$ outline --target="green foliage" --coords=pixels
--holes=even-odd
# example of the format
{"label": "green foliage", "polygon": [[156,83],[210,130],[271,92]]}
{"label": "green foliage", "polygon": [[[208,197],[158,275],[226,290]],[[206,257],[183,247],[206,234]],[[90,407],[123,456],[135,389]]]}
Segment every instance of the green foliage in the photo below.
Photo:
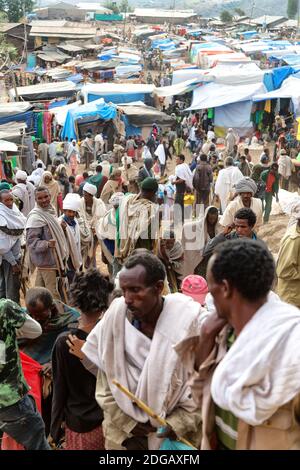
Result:
{"label": "green foliage", "polygon": [[122,0],[120,4],[120,8],[119,6],[120,12],[121,12],[125,13],[126,11],[126,13],[134,11],[133,10],[133,9],[129,4],[128,0]]}
{"label": "green foliage", "polygon": [[120,13],[120,9],[118,7],[116,2],[108,0],[104,6],[106,8],[112,10],[114,14],[118,14]]}
{"label": "green foliage", "polygon": [[289,19],[292,19],[296,17],[298,4],[298,0],[288,0],[287,10],[287,14]]}
{"label": "green foliage", "polygon": [[246,16],[246,13],[240,8],[235,8],[234,12],[238,15],[241,16]]}
{"label": "green foliage", "polygon": [[9,22],[19,22],[23,18],[25,13],[31,13],[34,7],[34,0],[0,0],[0,12],[5,14]]}
{"label": "green foliage", "polygon": [[17,59],[18,53],[17,49],[12,45],[6,42],[5,38],[3,34],[1,34],[0,37],[0,59],[1,65],[9,58],[10,61],[13,62]]}
{"label": "green foliage", "polygon": [[221,13],[220,18],[223,23],[228,23],[232,22],[233,18],[233,16],[229,11],[225,10],[224,9]]}

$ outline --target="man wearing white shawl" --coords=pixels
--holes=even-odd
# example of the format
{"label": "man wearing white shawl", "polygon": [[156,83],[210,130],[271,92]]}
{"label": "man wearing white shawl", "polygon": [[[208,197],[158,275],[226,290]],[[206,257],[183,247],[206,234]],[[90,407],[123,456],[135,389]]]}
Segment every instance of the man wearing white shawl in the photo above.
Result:
{"label": "man wearing white shawl", "polygon": [[168,435],[172,429],[178,437],[185,437],[197,445],[199,436],[200,412],[196,408],[191,396],[186,371],[173,349],[174,344],[189,337],[198,324],[201,310],[200,305],[180,294],[172,294],[163,298],[161,294],[164,286],[165,272],[164,267],[158,258],[150,253],[134,255],[127,261],[120,274],[120,285],[125,296],[114,300],[102,319],[89,335],[82,351],[99,369],[96,390],[96,398],[104,414],[103,428],[107,449],[158,449],[162,441],[155,434],[159,424],[136,406],[113,383],[114,379],[126,387],[168,422]]}
{"label": "man wearing white shawl", "polygon": [[83,198],[81,198],[81,203],[79,209],[79,215],[89,230],[90,234],[81,239],[82,256],[84,268],[88,268],[90,266],[96,266],[96,250],[98,241],[96,235],[96,227],[106,212],[106,207],[103,201],[95,197],[97,193],[97,188],[94,184],[86,183],[83,187]]}
{"label": "man wearing white shawl", "polygon": [[19,199],[20,203],[20,210],[23,214],[26,217],[33,208],[35,204],[34,185],[27,181],[27,173],[24,171],[18,170],[16,174],[16,178],[17,184],[13,187],[12,191],[13,195]]}
{"label": "man wearing white shawl", "polygon": [[[113,207],[107,211],[103,218],[101,218],[99,222],[96,226],[96,233],[101,246],[102,258],[103,262],[107,264],[109,273],[113,278],[119,269],[119,264],[115,258],[115,248],[119,241],[119,207],[121,202],[125,195],[121,191],[113,194],[108,203]],[[116,270],[114,273],[114,266]]]}
{"label": "man wearing white shawl", "polygon": [[63,201],[63,215],[59,219],[62,228],[64,232],[69,251],[69,257],[67,263],[67,275],[69,283],[71,284],[76,272],[78,272],[82,264],[81,247],[81,240],[80,227],[77,219],[77,215],[80,207],[80,196],[76,194],[68,193]]}
{"label": "man wearing white shawl", "polygon": [[[219,234],[222,228],[219,222],[218,209],[212,205],[206,208],[204,215],[197,220],[185,222],[183,227],[181,240],[184,253],[183,278],[191,274],[195,274],[195,269],[199,266],[203,258],[202,254],[205,247],[209,241]],[[197,274],[203,275],[204,273],[197,272]],[[205,267],[203,266],[203,272]]]}
{"label": "man wearing white shawl", "polygon": [[154,153],[154,155],[158,157],[160,168],[160,175],[161,177],[164,176],[166,165],[166,154],[165,147],[163,141],[161,141]]}
{"label": "man wearing white shawl", "polygon": [[209,290],[214,300],[215,311],[204,317],[197,336],[196,330],[193,340],[174,346],[177,352],[190,372],[194,374],[191,384],[193,397],[202,409],[202,442],[201,449],[272,450],[285,450],[300,449],[300,374],[299,363],[300,317],[299,309],[283,302],[270,291],[274,281],[275,269],[273,257],[260,242],[244,240],[228,241],[219,247],[209,262],[207,279]]}
{"label": "man wearing white shawl", "polygon": [[21,269],[20,265],[21,253],[21,239],[25,227],[26,219],[13,202],[13,196],[9,190],[2,190],[0,193],[0,298],[6,298],[18,303],[20,299],[19,293],[21,284],[20,279]]}
{"label": "man wearing white shawl", "polygon": [[50,193],[46,187],[41,186],[35,190],[36,202],[36,206],[28,215],[26,226],[26,242],[29,253],[29,258],[32,270],[37,267],[37,273],[35,286],[46,287],[52,294],[54,298],[60,300],[60,295],[57,288],[57,277],[59,270],[64,273],[69,253],[64,233],[56,217],[54,207],[50,204],[51,198]]}
{"label": "man wearing white shawl", "polygon": [[257,185],[250,177],[244,177],[234,186],[234,190],[237,196],[234,200],[229,203],[224,212],[220,220],[220,224],[225,227],[233,224],[235,215],[238,210],[244,208],[250,208],[255,213],[257,221],[256,222],[256,229],[261,226],[263,221],[262,218],[262,200],[254,197],[257,190]]}
{"label": "man wearing white shawl", "polygon": [[234,187],[240,180],[244,178],[243,174],[241,172],[238,167],[234,166],[233,157],[227,157],[225,161],[225,168],[220,171],[217,178],[215,186],[215,193],[220,200],[221,204],[222,214],[225,210],[230,201],[230,199],[234,193]]}

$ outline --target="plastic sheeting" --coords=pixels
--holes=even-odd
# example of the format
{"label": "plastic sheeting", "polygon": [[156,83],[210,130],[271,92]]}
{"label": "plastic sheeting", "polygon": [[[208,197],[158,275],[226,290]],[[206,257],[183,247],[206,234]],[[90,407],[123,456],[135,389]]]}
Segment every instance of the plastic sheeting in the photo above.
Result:
{"label": "plastic sheeting", "polygon": [[228,104],[251,100],[253,96],[259,93],[264,93],[266,89],[262,83],[249,84],[236,86],[218,84],[214,83],[209,83],[194,90],[192,103],[188,110],[197,110],[217,107],[226,105]]}
{"label": "plastic sheeting", "polygon": [[284,81],[279,89],[270,92],[264,93],[258,93],[253,96],[253,101],[262,101],[271,99],[284,98],[291,98],[294,106],[294,111],[298,117],[300,114],[300,79],[294,76],[290,76]]}
{"label": "plastic sheeting", "polygon": [[182,83],[175,85],[168,86],[157,88],[154,93],[158,96],[161,97],[166,97],[179,95],[187,93],[191,91],[196,87],[198,86],[200,81],[197,79],[191,79],[193,80],[188,80]]}
{"label": "plastic sheeting", "polygon": [[[85,100],[85,103],[87,103],[90,97],[97,97],[98,99],[101,97],[105,97],[106,101],[112,101],[110,98],[115,95],[120,95],[124,96],[129,95],[139,95],[152,94],[155,88],[154,85],[125,83],[97,83],[95,84],[88,84],[83,86],[81,92]],[[129,100],[132,101],[137,101],[141,99],[140,97]],[[121,100],[117,102],[130,102],[126,100],[122,101]]]}
{"label": "plastic sheeting", "polygon": [[75,126],[75,122],[87,117],[96,118],[104,120],[108,120],[116,118],[117,111],[115,106],[106,104],[102,98],[96,102],[95,102],[84,105],[74,109],[70,109],[68,112],[62,132],[62,138],[68,137],[70,141],[70,139],[77,139],[77,136]]}
{"label": "plastic sheeting", "polygon": [[268,91],[272,91],[278,89],[282,84],[285,79],[289,76],[294,73],[294,69],[289,66],[285,66],[287,67],[281,67],[272,69],[271,71],[266,73],[264,77],[264,84],[266,88]]}
{"label": "plastic sheeting", "polygon": [[33,106],[29,103],[19,102],[10,102],[6,103],[1,103],[0,106],[0,118],[2,117],[6,117],[24,113],[25,112],[29,111],[32,107]]}
{"label": "plastic sheeting", "polygon": [[132,135],[140,135],[142,134],[142,130],[141,127],[134,126],[126,115],[122,115],[121,118],[125,125],[126,138]]}
{"label": "plastic sheeting", "polygon": [[74,109],[79,108],[80,104],[81,106],[81,102],[80,100],[70,104],[61,105],[60,107],[49,108],[50,112],[55,115],[58,124],[63,127],[65,123],[68,112],[70,109]]}
{"label": "plastic sheeting", "polygon": [[229,128],[229,127],[236,128],[252,128],[251,117],[252,101],[243,101],[236,103],[229,104],[224,106],[218,107],[215,110],[214,125],[218,127],[222,127]]}
{"label": "plastic sheeting", "polygon": [[[124,92],[123,94],[120,93],[116,94],[102,95],[108,103],[109,102],[114,103],[114,104],[125,103],[131,103],[135,101],[145,101],[145,94],[143,93],[128,93]],[[99,99],[99,95],[89,94],[88,95],[88,102],[90,103],[95,101]]]}
{"label": "plastic sheeting", "polygon": [[[50,99],[62,96],[69,96],[73,94],[76,90],[76,85],[71,82],[63,81],[65,82],[51,83],[45,83],[37,85],[33,85],[24,87],[18,87],[17,90],[19,97],[23,97],[23,99],[28,100]],[[10,88],[9,95],[14,99],[15,97],[15,90]]]}
{"label": "plastic sheeting", "polygon": [[234,85],[243,85],[257,83],[263,81],[264,73],[255,63],[251,62],[250,63],[236,64],[220,64],[211,69],[184,69],[173,71],[173,77],[172,84],[176,85],[184,81],[191,79],[197,79],[204,82],[213,82],[221,84]]}

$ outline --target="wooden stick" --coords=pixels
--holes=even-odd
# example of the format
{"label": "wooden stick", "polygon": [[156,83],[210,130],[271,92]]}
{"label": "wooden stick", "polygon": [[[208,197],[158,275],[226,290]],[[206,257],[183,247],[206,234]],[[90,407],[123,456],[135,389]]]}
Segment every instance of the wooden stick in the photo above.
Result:
{"label": "wooden stick", "polygon": [[[163,418],[157,415],[151,408],[129,391],[129,390],[114,379],[113,381],[112,381],[114,385],[126,395],[141,409],[149,416],[157,421],[163,426],[169,426],[166,420]],[[184,438],[179,438],[178,436],[178,441],[180,441],[187,445],[195,450],[197,450],[193,444],[192,444]]]}
{"label": "wooden stick", "polygon": [[59,260],[58,257],[57,252],[55,247],[52,247],[53,253],[55,259],[56,265],[62,285],[61,285],[64,298],[64,302],[66,305],[68,301],[68,297],[64,283],[64,279],[63,278]]}

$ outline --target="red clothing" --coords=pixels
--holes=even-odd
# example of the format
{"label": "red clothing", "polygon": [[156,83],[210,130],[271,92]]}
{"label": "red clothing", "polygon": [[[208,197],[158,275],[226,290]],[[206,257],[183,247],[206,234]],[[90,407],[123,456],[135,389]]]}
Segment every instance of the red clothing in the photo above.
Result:
{"label": "red clothing", "polygon": [[266,192],[271,193],[273,192],[272,187],[273,189],[273,184],[275,181],[275,176],[271,173],[270,172],[267,178],[266,185]]}
{"label": "red clothing", "polygon": [[66,426],[65,431],[65,438],[66,440],[64,450],[105,450],[105,441],[102,429],[102,425],[89,432],[83,433],[78,433],[71,430]]}

